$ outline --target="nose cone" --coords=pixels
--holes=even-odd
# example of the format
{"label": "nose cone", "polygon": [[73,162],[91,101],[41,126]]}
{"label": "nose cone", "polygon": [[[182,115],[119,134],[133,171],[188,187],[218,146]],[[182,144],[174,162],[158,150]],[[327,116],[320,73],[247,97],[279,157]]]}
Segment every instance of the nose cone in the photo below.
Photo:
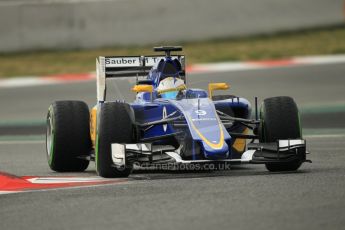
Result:
{"label": "nose cone", "polygon": [[196,99],[186,99],[178,101],[171,101],[183,113],[188,124],[192,139],[197,142],[201,143],[204,153],[205,159],[223,159],[228,158],[229,154],[229,148],[227,144],[232,139],[221,122],[218,116],[213,103],[209,98],[198,98]]}
{"label": "nose cone", "polygon": [[215,160],[219,160],[228,158],[229,154],[229,149],[228,145],[224,142],[221,148],[215,148],[208,145],[207,143],[203,142],[202,143],[204,150],[204,155],[206,159]]}

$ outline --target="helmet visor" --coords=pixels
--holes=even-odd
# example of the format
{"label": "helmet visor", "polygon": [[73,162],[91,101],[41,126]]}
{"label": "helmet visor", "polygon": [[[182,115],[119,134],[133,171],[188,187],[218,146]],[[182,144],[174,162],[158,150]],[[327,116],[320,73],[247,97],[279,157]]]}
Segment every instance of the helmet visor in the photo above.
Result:
{"label": "helmet visor", "polygon": [[173,91],[169,92],[166,92],[161,94],[161,97],[165,99],[175,99],[178,93],[178,91]]}

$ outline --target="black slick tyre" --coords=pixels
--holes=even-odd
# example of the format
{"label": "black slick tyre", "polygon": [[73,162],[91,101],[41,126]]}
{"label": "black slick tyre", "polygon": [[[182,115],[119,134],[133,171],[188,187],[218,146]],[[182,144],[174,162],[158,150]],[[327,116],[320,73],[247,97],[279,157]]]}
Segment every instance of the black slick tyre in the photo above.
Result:
{"label": "black slick tyre", "polygon": [[[259,136],[260,142],[274,142],[280,139],[301,139],[302,137],[301,128],[298,109],[296,104],[292,98],[284,96],[274,97],[265,99],[261,107],[260,111],[260,115],[261,123],[259,129]],[[266,168],[270,171],[274,172],[281,171],[294,171],[298,169],[302,163],[302,158],[294,161],[285,163],[267,163]]]}
{"label": "black slick tyre", "polygon": [[89,122],[89,110],[87,104],[81,101],[55,101],[49,108],[47,116],[46,148],[48,164],[51,169],[58,172],[80,172],[85,170],[89,166],[89,161],[79,157],[83,156],[89,156],[91,149],[91,144]]}
{"label": "black slick tyre", "polygon": [[98,121],[99,122],[97,135],[96,146],[96,167],[98,175],[104,177],[109,178],[124,177],[128,177],[132,169],[132,165],[127,165],[123,168],[119,168],[115,167],[112,160],[111,149],[111,143],[133,143],[135,139],[134,124],[134,113],[129,105],[125,103],[115,102],[108,102],[106,103],[100,104],[99,118]]}

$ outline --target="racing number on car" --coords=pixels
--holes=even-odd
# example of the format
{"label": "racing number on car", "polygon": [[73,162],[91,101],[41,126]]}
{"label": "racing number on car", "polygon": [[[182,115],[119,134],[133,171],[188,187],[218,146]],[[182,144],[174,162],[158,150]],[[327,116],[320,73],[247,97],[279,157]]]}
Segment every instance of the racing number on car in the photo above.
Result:
{"label": "racing number on car", "polygon": [[200,116],[203,116],[207,114],[208,113],[204,110],[196,110],[195,113]]}

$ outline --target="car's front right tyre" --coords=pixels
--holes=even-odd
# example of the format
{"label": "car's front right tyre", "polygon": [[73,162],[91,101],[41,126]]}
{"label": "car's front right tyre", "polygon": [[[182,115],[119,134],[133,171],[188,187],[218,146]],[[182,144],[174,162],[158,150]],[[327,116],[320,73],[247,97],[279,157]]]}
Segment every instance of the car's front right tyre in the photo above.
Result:
{"label": "car's front right tyre", "polygon": [[49,107],[47,117],[46,144],[46,149],[48,164],[51,169],[58,172],[80,172],[85,170],[89,166],[89,161],[85,159],[85,156],[89,156],[91,151],[91,144],[89,122],[89,112],[87,104],[81,101],[56,101]]}
{"label": "car's front right tyre", "polygon": [[[261,122],[260,126],[259,131],[260,142],[275,142],[280,139],[284,140],[291,139],[301,139],[302,135],[299,114],[297,106],[294,100],[290,97],[284,96],[274,97],[265,99],[261,107],[260,114],[260,118]],[[284,171],[296,171],[301,165],[304,159],[297,159],[291,162],[277,163],[266,163],[266,167],[269,171],[273,172]]]}

